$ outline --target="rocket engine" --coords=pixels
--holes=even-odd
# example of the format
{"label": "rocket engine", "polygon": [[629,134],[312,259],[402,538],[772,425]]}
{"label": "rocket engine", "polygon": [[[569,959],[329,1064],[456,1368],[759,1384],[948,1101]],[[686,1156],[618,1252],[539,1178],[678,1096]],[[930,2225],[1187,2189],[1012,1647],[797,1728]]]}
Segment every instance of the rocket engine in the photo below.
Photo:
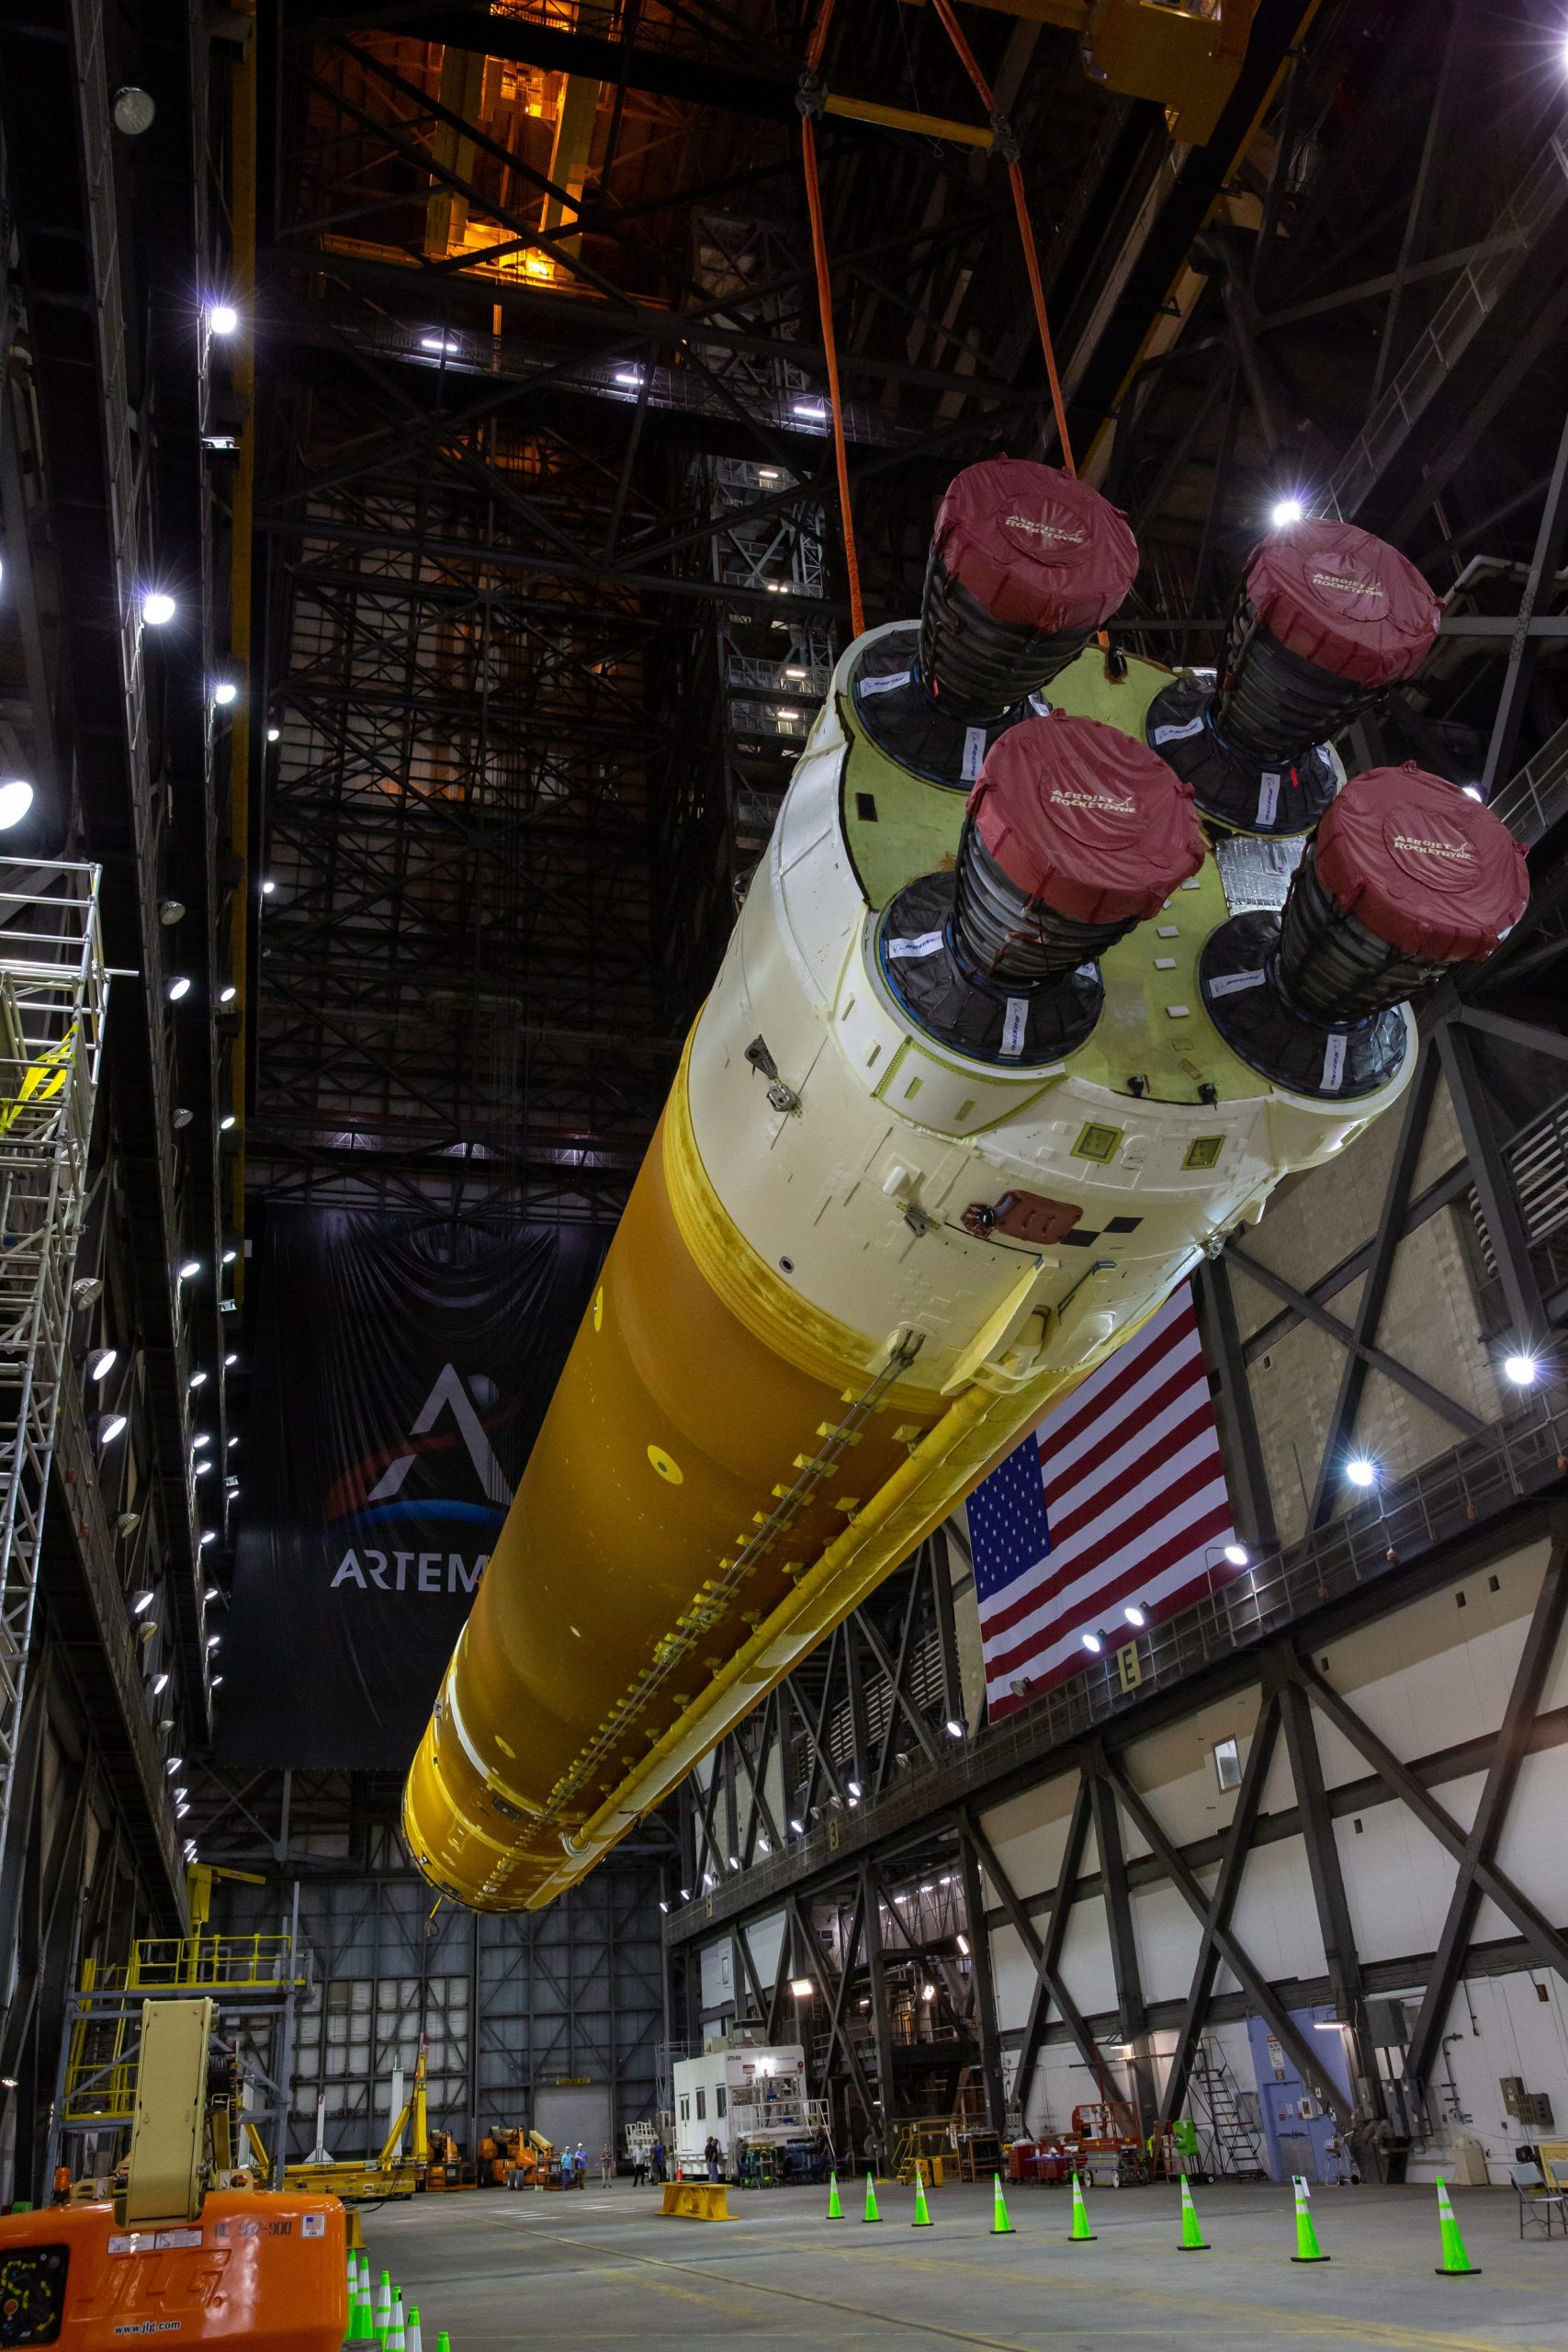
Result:
{"label": "rocket engine", "polygon": [[1302,836],[1319,821],[1344,776],[1328,742],[1385,688],[1414,674],[1427,658],[1442,610],[1422,576],[1395,549],[1356,526],[1322,520],[1305,520],[1270,534],[1252,549],[1232,614],[1217,685],[1179,677],[1156,696],[1149,709],[1148,740],[1193,786],[1200,811],[1211,824],[1264,836]]}
{"label": "rocket engine", "polygon": [[[1524,905],[1523,859],[1498,820],[1438,780],[1395,769],[1359,778],[1330,808],[1300,865],[1273,808],[1229,790],[1232,770],[1341,725],[1347,703],[1413,666],[1432,600],[1404,560],[1359,532],[1254,555],[1217,697],[1197,690],[1198,729],[1232,729],[1224,775],[1172,767],[1168,697],[1193,685],[1146,662],[1110,662],[1089,641],[1132,584],[1137,554],[1124,519],[1095,492],[1049,469],[1001,459],[960,474],[941,506],[919,621],[869,630],[842,654],[634,1191],[410,1773],[403,1818],[412,1853],[433,1884],[476,1908],[538,1907],[578,1879],[951,1510],[1057,1396],[1102,1360],[1239,1221],[1257,1219],[1280,1177],[1329,1156],[1398,1096],[1412,1065],[1408,993],[1454,960],[1486,954]],[[1353,553],[1373,592],[1301,582],[1303,565],[1348,581]],[[1315,637],[1305,591],[1337,601]]]}

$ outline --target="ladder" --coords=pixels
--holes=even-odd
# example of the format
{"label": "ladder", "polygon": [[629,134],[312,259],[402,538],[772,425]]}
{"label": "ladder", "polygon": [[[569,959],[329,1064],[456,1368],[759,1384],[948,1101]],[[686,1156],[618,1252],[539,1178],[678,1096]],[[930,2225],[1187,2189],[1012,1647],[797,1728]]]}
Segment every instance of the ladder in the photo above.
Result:
{"label": "ladder", "polygon": [[1201,2037],[1190,2084],[1201,2114],[1201,2124],[1211,2143],[1213,2173],[1244,2179],[1269,2178],[1260,2127],[1249,2120],[1241,2106],[1237,2086],[1220,2044],[1206,2035]]}

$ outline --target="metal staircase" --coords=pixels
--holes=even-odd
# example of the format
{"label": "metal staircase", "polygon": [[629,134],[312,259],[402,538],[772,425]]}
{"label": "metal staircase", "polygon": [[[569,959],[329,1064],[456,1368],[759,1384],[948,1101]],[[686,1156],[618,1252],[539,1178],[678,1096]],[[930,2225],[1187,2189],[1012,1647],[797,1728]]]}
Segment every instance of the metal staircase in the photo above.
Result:
{"label": "metal staircase", "polygon": [[1190,2088],[1197,2113],[1193,2119],[1200,2132],[1210,2143],[1210,2171],[1241,2180],[1269,2178],[1260,2126],[1251,2121],[1243,2109],[1238,2087],[1219,2042],[1206,2034],[1201,2038],[1190,2078]]}

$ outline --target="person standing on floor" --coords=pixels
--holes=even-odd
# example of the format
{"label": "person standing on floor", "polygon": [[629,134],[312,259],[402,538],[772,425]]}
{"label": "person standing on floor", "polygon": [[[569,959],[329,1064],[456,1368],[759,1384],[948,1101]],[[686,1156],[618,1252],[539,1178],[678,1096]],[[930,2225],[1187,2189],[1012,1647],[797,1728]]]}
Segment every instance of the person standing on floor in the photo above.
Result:
{"label": "person standing on floor", "polygon": [[607,2144],[602,2149],[601,2161],[601,2185],[609,2185],[614,2177],[615,2168],[615,2155],[613,2148]]}

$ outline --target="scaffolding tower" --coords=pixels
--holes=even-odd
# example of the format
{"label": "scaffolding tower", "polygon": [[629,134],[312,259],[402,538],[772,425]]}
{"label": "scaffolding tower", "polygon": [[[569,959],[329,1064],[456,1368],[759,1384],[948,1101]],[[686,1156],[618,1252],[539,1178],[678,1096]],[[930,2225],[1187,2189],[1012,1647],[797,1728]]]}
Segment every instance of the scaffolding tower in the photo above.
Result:
{"label": "scaffolding tower", "polygon": [[98,867],[85,865],[0,863],[0,1853],[9,1828],[46,1498],[65,1369],[73,1277],[85,1203],[88,1157],[108,989],[99,930]]}

